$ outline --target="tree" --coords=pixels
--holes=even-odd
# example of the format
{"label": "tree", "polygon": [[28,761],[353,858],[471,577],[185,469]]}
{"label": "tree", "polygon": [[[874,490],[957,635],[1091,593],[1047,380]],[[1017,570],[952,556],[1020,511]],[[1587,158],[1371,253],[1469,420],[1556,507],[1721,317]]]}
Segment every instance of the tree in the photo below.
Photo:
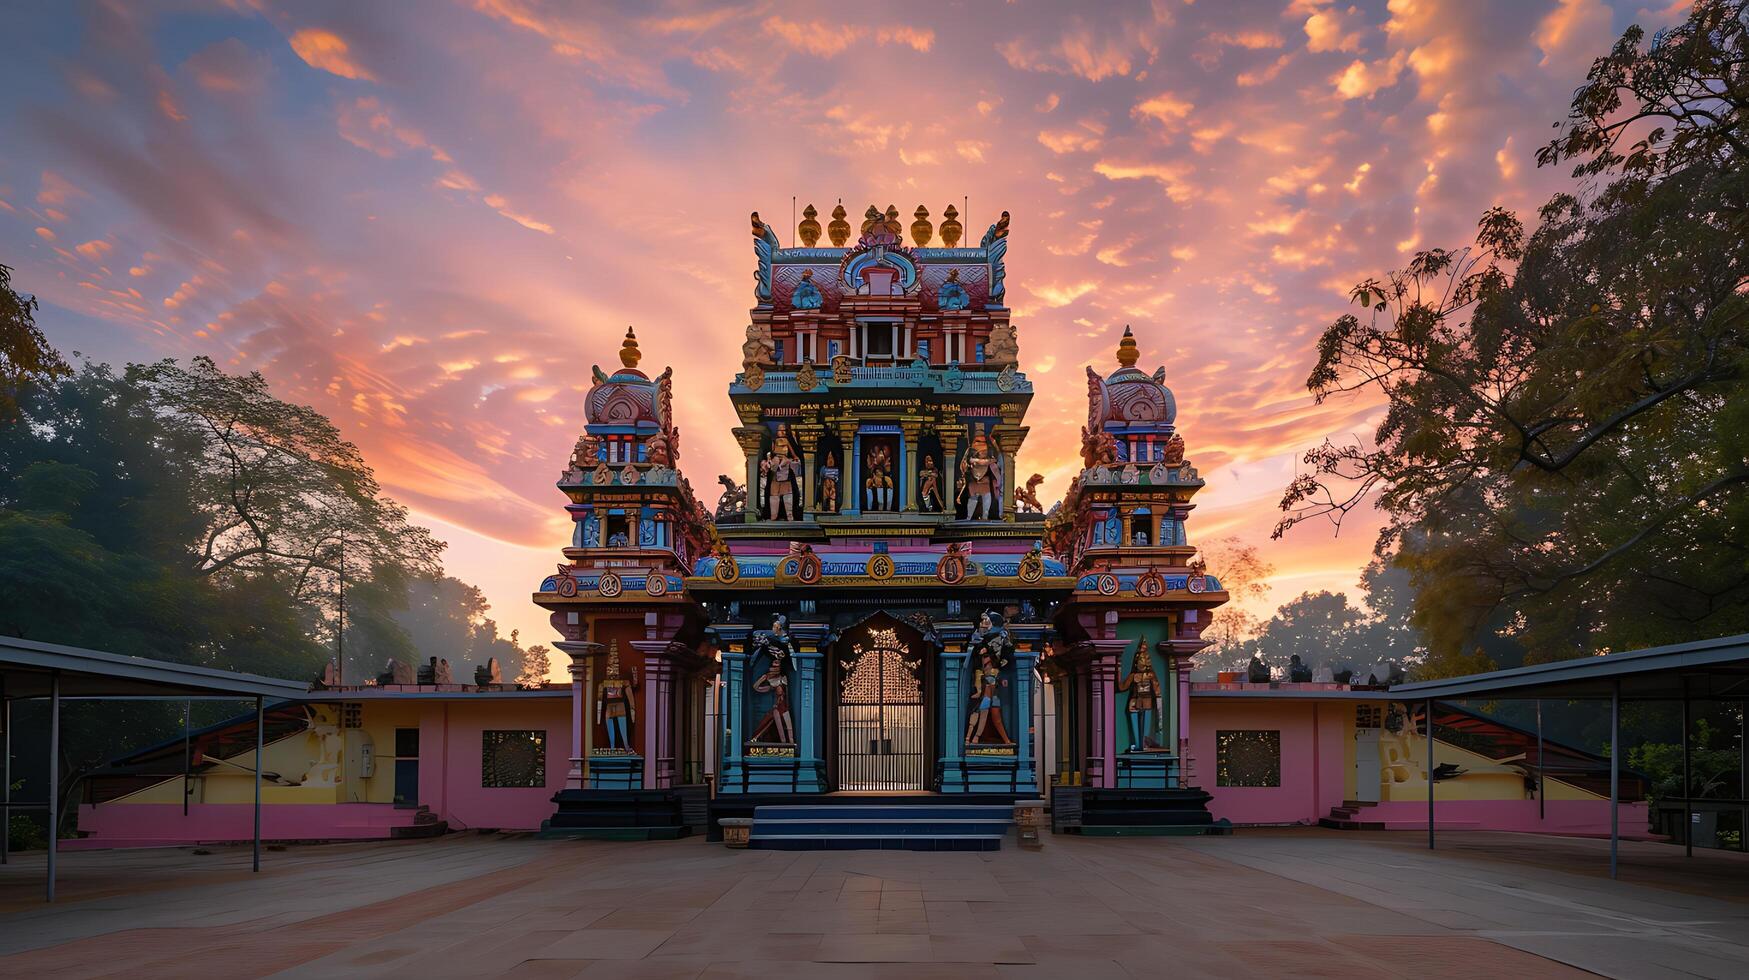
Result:
{"label": "tree", "polygon": [[1248,660],[1252,652],[1246,645],[1262,629],[1263,619],[1250,607],[1267,597],[1270,588],[1267,580],[1275,571],[1274,566],[1261,557],[1256,546],[1244,543],[1234,535],[1212,540],[1199,548],[1201,555],[1230,597],[1227,603],[1213,611],[1210,622],[1202,635],[1211,645],[1196,657],[1196,673],[1211,677],[1220,670],[1232,669]]}
{"label": "tree", "polygon": [[1742,0],[1702,0],[1685,23],[1642,48],[1643,30],[1631,27],[1575,94],[1565,128],[1538,156],[1542,165],[1573,159],[1589,191],[1553,197],[1529,235],[1517,216],[1497,207],[1483,215],[1474,249],[1419,252],[1405,269],[1361,282],[1351,294],[1364,313],[1341,316],[1324,332],[1307,386],[1318,400],[1362,389],[1383,394],[1389,407],[1369,446],[1326,444],[1305,454],[1309,470],[1288,486],[1276,535],[1310,519],[1335,521],[1372,500],[1390,516],[1380,543],[1416,587],[1415,619],[1438,658],[1458,657],[1490,636],[1508,638],[1536,660],[1737,632],[1749,628],[1749,428],[1749,177],[1744,150],[1749,25]]}
{"label": "tree", "polygon": [[347,604],[349,625],[346,647],[349,665],[347,672],[349,682],[358,674],[375,674],[391,656],[403,662],[422,662],[433,656],[448,660],[456,680],[471,683],[473,669],[496,657],[504,677],[516,677],[527,653],[519,647],[514,631],[509,639],[499,636],[496,622],[487,615],[491,607],[480,589],[449,576],[422,576],[411,579],[396,592],[348,592]]}
{"label": "tree", "polygon": [[516,679],[517,685],[525,687],[538,687],[547,682],[551,669],[550,651],[543,644],[533,644],[524,651],[521,670]]}
{"label": "tree", "polygon": [[51,346],[35,323],[34,316],[39,307],[35,297],[21,295],[11,288],[11,268],[0,263],[0,423],[10,423],[18,418],[17,398],[20,388],[31,382],[45,382],[69,375],[72,370]]}

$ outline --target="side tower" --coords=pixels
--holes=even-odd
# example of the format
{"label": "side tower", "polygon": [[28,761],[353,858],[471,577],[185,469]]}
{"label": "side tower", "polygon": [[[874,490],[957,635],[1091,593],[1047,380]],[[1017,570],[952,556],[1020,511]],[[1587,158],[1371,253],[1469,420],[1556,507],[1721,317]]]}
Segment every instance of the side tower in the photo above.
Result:
{"label": "side tower", "polygon": [[637,368],[642,356],[634,332],[628,329],[619,353],[622,366],[610,376],[597,367],[584,403],[586,425],[559,483],[574,530],[556,573],[543,579],[533,601],[551,612],[551,622],[563,638],[555,645],[571,658],[573,717],[567,793],[588,790],[653,790],[703,784],[705,704],[714,662],[698,652],[704,633],[705,613],[686,591],[685,576],[693,560],[709,546],[709,518],[678,469],[679,431],[672,423],[672,369],[653,379]]}
{"label": "side tower", "polygon": [[1137,368],[1138,342],[1127,326],[1115,356],[1120,367],[1105,378],[1088,367],[1089,415],[1082,432],[1084,468],[1050,521],[1049,541],[1075,575],[1075,589],[1056,612],[1057,641],[1041,665],[1057,699],[1057,770],[1084,786],[1128,790],[1176,790],[1194,783],[1189,744],[1188,659],[1201,649],[1210,611],[1228,599],[1219,582],[1204,571],[1186,532],[1192,496],[1205,485],[1185,456],[1185,442],[1176,429],[1176,404],[1161,367],[1150,376]]}

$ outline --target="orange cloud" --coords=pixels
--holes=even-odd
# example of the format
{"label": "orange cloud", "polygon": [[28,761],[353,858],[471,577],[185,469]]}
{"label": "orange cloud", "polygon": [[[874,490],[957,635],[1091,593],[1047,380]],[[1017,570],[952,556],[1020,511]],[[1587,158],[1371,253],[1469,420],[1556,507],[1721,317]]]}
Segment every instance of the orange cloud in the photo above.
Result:
{"label": "orange cloud", "polygon": [[306,28],[294,32],[288,39],[293,51],[310,66],[348,79],[370,81],[376,80],[374,75],[355,61],[348,43],[336,33],[318,28]]}

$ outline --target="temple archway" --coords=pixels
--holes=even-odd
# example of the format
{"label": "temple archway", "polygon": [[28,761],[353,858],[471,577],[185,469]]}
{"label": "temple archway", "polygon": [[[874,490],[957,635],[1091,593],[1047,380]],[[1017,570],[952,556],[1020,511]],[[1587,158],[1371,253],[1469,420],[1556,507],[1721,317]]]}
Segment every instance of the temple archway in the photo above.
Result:
{"label": "temple archway", "polygon": [[919,792],[930,788],[933,777],[933,742],[930,729],[929,690],[931,686],[933,644],[917,626],[880,611],[843,631],[832,647],[829,671],[831,679],[828,728],[832,742],[828,778],[835,789],[844,792]]}

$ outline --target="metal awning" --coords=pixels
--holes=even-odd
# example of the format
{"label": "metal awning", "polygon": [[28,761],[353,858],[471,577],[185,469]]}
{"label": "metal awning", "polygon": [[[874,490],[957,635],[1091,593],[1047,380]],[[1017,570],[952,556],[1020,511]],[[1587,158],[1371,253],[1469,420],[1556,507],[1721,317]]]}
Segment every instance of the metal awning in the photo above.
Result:
{"label": "metal awning", "polygon": [[1479,696],[1532,698],[1608,699],[1618,690],[1623,700],[1742,699],[1749,696],[1749,634],[1554,662],[1475,675],[1398,685],[1390,693],[1405,700],[1474,698]]}

